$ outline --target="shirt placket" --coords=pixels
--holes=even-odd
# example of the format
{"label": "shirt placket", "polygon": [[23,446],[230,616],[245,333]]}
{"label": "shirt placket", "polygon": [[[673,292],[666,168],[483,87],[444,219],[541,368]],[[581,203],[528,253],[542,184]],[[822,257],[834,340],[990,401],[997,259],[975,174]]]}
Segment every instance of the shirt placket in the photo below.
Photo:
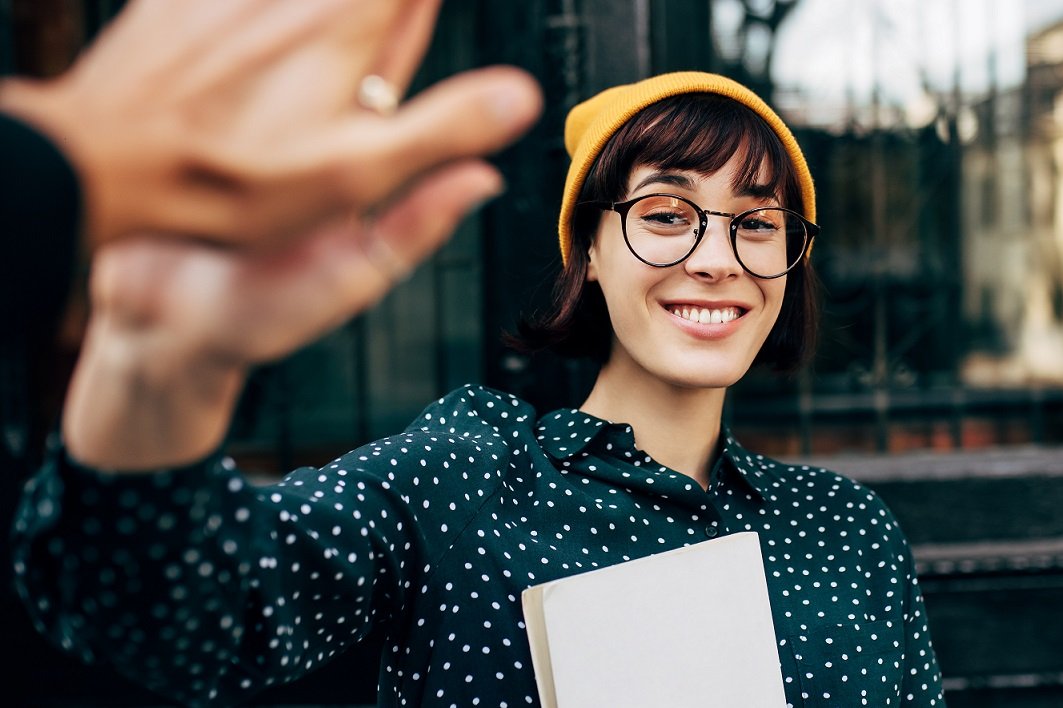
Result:
{"label": "shirt placket", "polygon": [[648,455],[635,447],[631,428],[627,426],[616,426],[604,434],[600,443],[608,462],[616,468],[619,479],[624,485],[639,493],[646,494],[658,500],[662,507],[684,515],[688,527],[694,534],[684,534],[684,543],[697,542],[722,536],[730,532],[720,511],[714,483],[710,483],[709,490],[703,490],[692,478],[663,466]]}

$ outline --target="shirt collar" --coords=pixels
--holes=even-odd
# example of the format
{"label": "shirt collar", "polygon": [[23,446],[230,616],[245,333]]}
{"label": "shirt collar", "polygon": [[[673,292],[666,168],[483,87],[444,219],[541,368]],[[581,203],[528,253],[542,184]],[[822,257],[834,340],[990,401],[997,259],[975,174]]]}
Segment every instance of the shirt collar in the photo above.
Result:
{"label": "shirt collar", "polygon": [[774,463],[770,460],[761,455],[749,452],[737,442],[729,428],[724,426],[722,430],[723,438],[723,448],[721,460],[738,474],[746,483],[762,500],[770,496],[772,487],[777,481],[777,477],[773,471]]}
{"label": "shirt collar", "polygon": [[[559,409],[540,418],[536,427],[536,435],[541,447],[548,455],[557,460],[566,460],[582,453],[598,439],[608,439],[620,453],[636,450],[634,437],[631,425],[609,422],[576,409]],[[776,479],[772,469],[774,463],[763,456],[749,452],[738,443],[729,429],[725,425],[722,431],[723,437],[722,452],[711,477],[716,480],[725,468],[733,471],[761,499],[768,497],[771,488]]]}
{"label": "shirt collar", "polygon": [[597,437],[605,430],[616,425],[575,409],[559,409],[540,418],[536,426],[536,435],[542,449],[553,458],[559,460],[567,459],[580,453]]}

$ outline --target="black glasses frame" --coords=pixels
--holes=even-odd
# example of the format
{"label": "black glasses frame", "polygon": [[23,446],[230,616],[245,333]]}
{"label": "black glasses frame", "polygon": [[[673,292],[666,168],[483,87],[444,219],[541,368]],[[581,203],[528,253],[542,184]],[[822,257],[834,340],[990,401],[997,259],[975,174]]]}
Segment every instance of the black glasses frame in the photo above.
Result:
{"label": "black glasses frame", "polygon": [[[625,243],[633,256],[640,261],[653,267],[665,268],[681,263],[691,256],[700,244],[706,232],[710,215],[729,218],[730,245],[736,260],[747,273],[754,277],[766,280],[782,277],[799,264],[811,248],[813,241],[820,231],[820,227],[793,210],[774,206],[758,207],[738,213],[723,212],[703,209],[690,199],[670,193],[654,193],[640,196],[624,202],[589,201],[577,203],[577,207],[589,207],[618,212],[620,216]],[[698,213],[700,222],[693,244],[685,254],[676,260],[666,263],[655,263],[647,260],[638,254],[632,246],[627,234],[627,215],[633,205],[645,199],[653,197],[665,197],[677,199],[688,205]],[[750,270],[742,260],[738,252],[737,241],[738,224],[743,218],[764,210],[781,210],[798,219],[804,225],[805,237],[800,251],[801,255],[782,272],[771,275],[762,275]]]}

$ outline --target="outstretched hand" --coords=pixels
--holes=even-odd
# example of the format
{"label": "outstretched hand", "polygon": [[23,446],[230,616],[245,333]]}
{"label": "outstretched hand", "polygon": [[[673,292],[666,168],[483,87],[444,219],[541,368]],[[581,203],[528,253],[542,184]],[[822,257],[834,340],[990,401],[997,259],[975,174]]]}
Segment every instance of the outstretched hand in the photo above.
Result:
{"label": "outstretched hand", "polygon": [[91,281],[92,318],[64,410],[64,433],[69,452],[85,463],[114,470],[148,469],[188,462],[209,453],[224,437],[247,371],[255,363],[277,358],[316,338],[377,301],[405,271],[437,249],[468,210],[502,187],[494,170],[477,161],[465,161],[436,170],[372,218],[345,217],[319,228],[286,248],[273,251],[218,246],[187,239],[162,239],[150,236],[117,242],[101,249],[95,259]]}
{"label": "outstretched hand", "polygon": [[49,135],[71,159],[81,179],[85,201],[85,225],[89,247],[146,232],[274,248],[347,211],[372,209],[419,175],[444,163],[496,150],[523,131],[537,111],[538,91],[525,73],[484,72],[457,77],[386,119],[357,104],[358,86],[369,74],[383,77],[401,97],[420,62],[432,33],[440,0],[133,0],[69,72],[52,81],[7,80],[0,85],[0,109],[22,117]]}
{"label": "outstretched hand", "polygon": [[[385,116],[354,102],[359,83],[373,74],[403,92],[420,60],[434,25],[438,0],[226,0],[183,0],[179,3],[137,1],[55,95],[22,84],[6,97],[84,98],[83,114],[98,122],[112,103],[136,118],[90,144],[71,137],[70,150],[87,175],[89,223],[96,251],[91,284],[92,316],[79,361],[68,392],[62,428],[70,454],[89,465],[117,470],[149,469],[189,462],[211,452],[223,439],[249,366],[292,352],[376,302],[404,274],[437,248],[469,210],[502,190],[501,177],[482,157],[519,137],[539,114],[541,98],[533,79],[518,69],[496,67],[462,73],[433,86]],[[196,40],[183,50],[144,51],[144,64],[132,64],[116,48],[140,38],[168,16],[177,34]],[[87,89],[110,72],[125,72],[127,88],[93,104]],[[51,124],[59,133],[72,122]]]}

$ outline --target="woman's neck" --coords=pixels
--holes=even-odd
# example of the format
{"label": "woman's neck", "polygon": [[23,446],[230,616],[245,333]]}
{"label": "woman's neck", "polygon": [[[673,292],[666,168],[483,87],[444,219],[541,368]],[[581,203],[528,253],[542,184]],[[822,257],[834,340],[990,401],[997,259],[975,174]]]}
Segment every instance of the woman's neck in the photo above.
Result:
{"label": "woman's neck", "polygon": [[722,410],[726,389],[699,389],[672,385],[640,369],[636,371],[612,359],[602,369],[589,396],[579,409],[609,421],[627,423],[632,426],[638,447],[660,463],[690,476],[705,489],[717,450],[721,426]]}

